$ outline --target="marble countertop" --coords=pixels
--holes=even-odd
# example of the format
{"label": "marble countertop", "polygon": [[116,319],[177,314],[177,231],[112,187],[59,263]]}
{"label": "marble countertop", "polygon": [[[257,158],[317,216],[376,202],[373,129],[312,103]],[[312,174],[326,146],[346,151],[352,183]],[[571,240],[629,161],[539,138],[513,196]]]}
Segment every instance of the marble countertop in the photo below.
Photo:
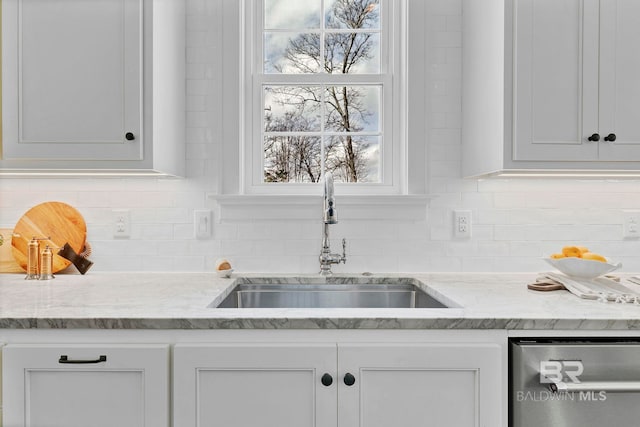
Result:
{"label": "marble countertop", "polygon": [[[539,292],[528,290],[525,285],[535,280],[537,273],[471,273],[377,274],[372,278],[413,278],[425,284],[428,293],[457,307],[445,309],[215,309],[207,306],[228,294],[239,274],[229,279],[219,278],[213,273],[93,273],[85,275],[59,275],[52,281],[25,281],[22,274],[0,274],[0,328],[22,329],[35,328],[166,329],[486,329],[576,330],[580,329],[603,330],[640,330],[640,305],[607,303],[581,299],[565,291]],[[302,277],[297,275],[253,275],[242,277]],[[336,275],[357,281],[364,280],[362,275]],[[307,279],[323,279],[318,276],[301,276]]]}

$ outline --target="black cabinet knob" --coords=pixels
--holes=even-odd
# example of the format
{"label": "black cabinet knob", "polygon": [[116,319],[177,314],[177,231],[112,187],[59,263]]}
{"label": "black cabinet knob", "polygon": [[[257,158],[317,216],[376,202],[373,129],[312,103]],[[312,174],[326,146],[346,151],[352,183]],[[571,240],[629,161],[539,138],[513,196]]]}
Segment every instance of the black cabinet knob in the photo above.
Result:
{"label": "black cabinet knob", "polygon": [[591,141],[596,142],[600,140],[600,135],[597,133],[595,133],[588,137],[588,141]]}
{"label": "black cabinet knob", "polygon": [[135,135],[131,132],[127,132],[125,135],[126,140],[131,141],[135,139]]}
{"label": "black cabinet knob", "polygon": [[343,381],[344,380],[345,385],[350,386],[351,386],[356,383],[354,382],[356,381],[354,376],[350,373],[345,374]]}
{"label": "black cabinet knob", "polygon": [[604,140],[608,142],[612,142],[616,141],[617,138],[615,134],[611,133],[608,136],[604,137]]}
{"label": "black cabinet knob", "polygon": [[331,375],[327,373],[325,373],[321,378],[321,382],[323,385],[328,387],[328,386],[332,385],[333,381],[333,379]]}

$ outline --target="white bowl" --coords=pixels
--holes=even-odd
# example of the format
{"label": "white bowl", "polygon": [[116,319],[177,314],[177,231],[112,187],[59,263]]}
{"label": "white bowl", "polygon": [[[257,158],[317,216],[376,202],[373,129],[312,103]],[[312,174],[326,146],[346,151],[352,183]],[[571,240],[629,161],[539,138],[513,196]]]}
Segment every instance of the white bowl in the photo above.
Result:
{"label": "white bowl", "polygon": [[235,270],[231,269],[228,269],[224,270],[217,270],[218,277],[223,278],[229,278],[233,272]]}
{"label": "white bowl", "polygon": [[577,258],[577,257],[558,258],[557,259],[549,258],[542,258],[548,263],[566,275],[572,277],[587,279],[592,279],[604,275],[621,267],[622,265],[620,262],[614,263],[609,260],[606,262]]}

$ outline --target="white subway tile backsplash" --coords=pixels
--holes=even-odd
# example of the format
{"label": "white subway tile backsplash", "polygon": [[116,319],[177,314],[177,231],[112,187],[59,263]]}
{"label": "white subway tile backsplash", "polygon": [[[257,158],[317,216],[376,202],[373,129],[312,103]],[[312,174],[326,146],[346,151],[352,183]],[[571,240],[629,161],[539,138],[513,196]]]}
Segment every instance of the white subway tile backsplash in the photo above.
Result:
{"label": "white subway tile backsplash", "polygon": [[462,16],[457,14],[456,15],[452,15],[446,16],[446,31],[451,32],[461,32],[462,30]]}
{"label": "white subway tile backsplash", "polygon": [[[428,51],[430,68],[432,73],[431,77],[433,78],[436,77],[433,72],[441,69],[439,65],[448,63],[448,55],[449,49],[442,47],[436,47],[432,45],[429,47]],[[442,78],[446,79],[446,75],[442,74]]]}
{"label": "white subway tile backsplash", "polygon": [[510,216],[512,211],[507,209],[500,209],[487,208],[483,209],[478,209],[476,214],[474,218],[475,219],[474,223],[481,224],[493,225],[500,224],[508,224]]}
{"label": "white subway tile backsplash", "polygon": [[[137,224],[132,221],[132,230],[131,235],[133,239],[143,241],[159,241],[174,240],[174,228],[172,224]],[[153,242],[152,244],[157,244]]]}
{"label": "white subway tile backsplash", "polygon": [[463,257],[456,257],[434,256],[426,257],[426,263],[424,259],[421,265],[423,265],[426,271],[440,272],[453,271],[462,271]]}
{"label": "white subway tile backsplash", "polygon": [[[143,270],[143,256],[123,256],[122,254],[119,256],[110,256],[101,254],[98,260],[87,274],[97,271],[108,271],[127,272],[150,271],[155,271],[153,270]],[[91,259],[98,259],[97,256]]]}
{"label": "white subway tile backsplash", "polygon": [[[431,41],[432,45],[441,48],[443,47],[448,48],[462,47],[462,32],[458,31],[436,31],[431,33]],[[446,19],[445,21],[445,28],[446,26]]]}
{"label": "white subway tile backsplash", "polygon": [[[221,256],[238,258],[245,257],[254,256],[254,241],[250,239],[245,240],[225,240],[221,241]],[[244,268],[240,269],[244,271]]]}
{"label": "white subway tile backsplash", "polygon": [[441,129],[449,127],[447,124],[448,122],[448,113],[442,112],[434,112],[431,116],[430,125],[431,129]]}
{"label": "white subway tile backsplash", "polygon": [[517,225],[499,225],[494,225],[494,233],[493,238],[497,241],[527,240],[531,240],[529,231],[527,226]]}
{"label": "white subway tile backsplash", "polygon": [[519,252],[514,252],[510,242],[504,242],[492,240],[479,240],[477,246],[478,254],[490,254],[494,257],[500,258],[509,256],[513,253],[517,253]]}
{"label": "white subway tile backsplash", "polygon": [[447,225],[443,227],[441,226],[435,226],[430,228],[429,238],[433,241],[441,241],[439,242],[447,241],[451,241],[453,237],[453,230],[451,225]]}
{"label": "white subway tile backsplash", "polygon": [[[349,241],[349,252],[362,256],[374,256],[378,257],[389,253],[388,248],[389,246],[385,240],[380,239],[373,235],[366,239],[353,239]],[[338,241],[334,241],[332,246],[332,250],[337,253],[337,252],[341,251],[340,242]]]}
{"label": "white subway tile backsplash", "polygon": [[[447,16],[443,15],[438,15],[432,14],[427,17],[426,24],[431,32],[442,32],[447,31]],[[437,45],[436,45],[438,47],[442,47]]]}
{"label": "white subway tile backsplash", "polygon": [[[186,106],[187,112],[206,112],[206,108],[207,106],[206,101],[206,97],[202,95],[189,95],[186,100]],[[206,123],[203,126],[204,129],[206,127]]]}
{"label": "white subway tile backsplash", "polygon": [[445,253],[447,256],[458,257],[464,257],[462,258],[477,256],[479,252],[478,251],[478,242],[474,240],[460,240],[458,241],[453,241],[448,245]]}
{"label": "white subway tile backsplash", "polygon": [[462,271],[467,272],[491,272],[500,271],[494,265],[500,263],[499,259],[491,257],[483,256],[467,256],[462,259]]}
{"label": "white subway tile backsplash", "polygon": [[522,192],[518,192],[500,193],[496,192],[494,195],[494,199],[495,207],[505,209],[510,208],[514,208],[527,207],[528,200],[529,194]]}
{"label": "white subway tile backsplash", "polygon": [[183,223],[181,224],[173,224],[173,230],[174,242],[186,241],[190,241],[195,238],[194,227],[194,223]]}
{"label": "white subway tile backsplash", "polygon": [[[186,18],[187,20],[187,31],[207,31],[210,25],[209,18],[205,13],[189,13],[192,11],[188,9]],[[188,6],[198,7],[199,6],[193,5]]]}
{"label": "white subway tile backsplash", "polygon": [[[319,244],[317,240],[311,239],[287,239],[285,245],[284,249],[283,254],[289,256],[313,256],[317,257],[320,253],[321,244]],[[338,243],[334,243],[335,247],[334,249],[337,250],[339,249],[339,241]]]}
{"label": "white subway tile backsplash", "polygon": [[[208,80],[202,79],[194,79],[190,80],[187,80],[186,85],[186,92],[187,96],[194,95],[204,95],[209,94],[209,90],[210,84]],[[187,65],[187,70],[189,67]]]}
{"label": "white subway tile backsplash", "polygon": [[462,0],[430,0],[428,3],[428,12],[434,15],[450,15],[461,16],[462,12]]}

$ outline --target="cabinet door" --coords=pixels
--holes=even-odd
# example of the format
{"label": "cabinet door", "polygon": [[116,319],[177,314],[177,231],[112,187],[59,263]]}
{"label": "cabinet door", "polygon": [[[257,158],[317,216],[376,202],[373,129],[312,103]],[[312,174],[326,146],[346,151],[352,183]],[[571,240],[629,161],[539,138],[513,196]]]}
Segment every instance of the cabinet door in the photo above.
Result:
{"label": "cabinet door", "polygon": [[514,53],[514,65],[513,112],[514,122],[513,161],[585,161],[598,160],[598,143],[586,140],[591,135],[598,132],[598,0],[514,0]]}
{"label": "cabinet door", "polygon": [[3,350],[4,425],[14,427],[115,427],[152,427],[169,425],[169,355],[168,346],[154,345],[116,346],[58,345],[7,345]]}
{"label": "cabinet door", "polygon": [[640,160],[640,51],[638,47],[640,43],[640,2],[636,0],[607,0],[601,2],[601,18],[600,109],[600,133],[603,138],[611,133],[616,135],[615,142],[600,142],[600,160],[619,161]]}
{"label": "cabinet door", "polygon": [[[339,345],[338,353],[339,389],[339,427],[416,427],[421,426],[490,427],[502,425],[501,411],[503,396],[503,382],[501,370],[501,351],[498,345],[455,344],[359,345]],[[346,374],[354,375],[350,387],[345,381]]]}
{"label": "cabinet door", "polygon": [[102,0],[96,1],[74,0],[4,0],[2,4],[3,68],[3,158],[8,159],[134,160],[142,158],[141,120],[142,116],[142,0]]}
{"label": "cabinet door", "polygon": [[[336,361],[336,345],[315,345],[310,344],[298,345],[222,344],[218,345],[176,345],[174,352],[174,427],[213,426],[335,427],[336,423],[337,400]],[[328,373],[332,379],[332,384],[324,385],[321,378]]]}

